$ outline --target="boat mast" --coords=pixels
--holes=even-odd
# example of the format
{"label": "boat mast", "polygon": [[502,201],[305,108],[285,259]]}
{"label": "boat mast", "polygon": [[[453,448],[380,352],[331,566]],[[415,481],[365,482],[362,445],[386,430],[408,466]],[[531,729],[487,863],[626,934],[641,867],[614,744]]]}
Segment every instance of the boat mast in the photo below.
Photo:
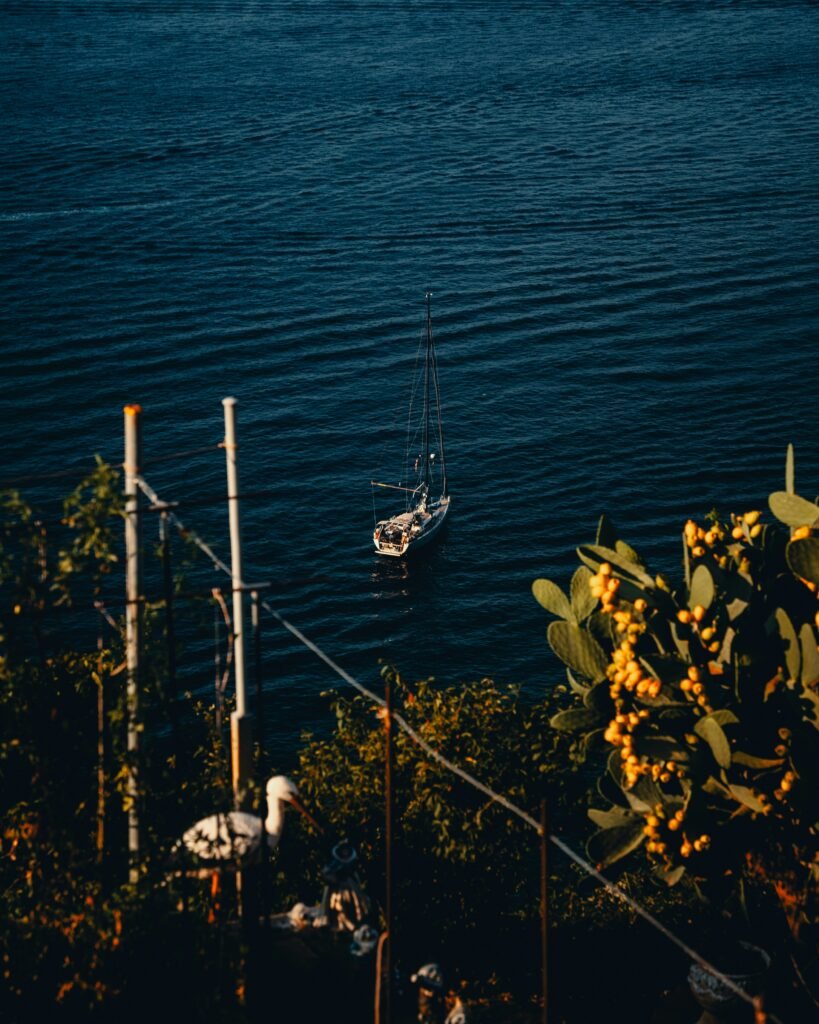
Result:
{"label": "boat mast", "polygon": [[447,491],[447,479],[443,433],[441,404],[437,364],[437,355],[431,333],[431,326],[429,341],[431,356],[432,373],[435,395],[437,419],[438,438],[440,454],[442,485],[441,495],[446,497]]}
{"label": "boat mast", "polygon": [[430,372],[432,339],[431,330],[431,315],[430,308],[431,292],[426,293],[427,312],[425,366],[424,371],[424,415],[423,438],[423,481],[428,496],[430,489],[430,463],[429,438],[430,416]]}

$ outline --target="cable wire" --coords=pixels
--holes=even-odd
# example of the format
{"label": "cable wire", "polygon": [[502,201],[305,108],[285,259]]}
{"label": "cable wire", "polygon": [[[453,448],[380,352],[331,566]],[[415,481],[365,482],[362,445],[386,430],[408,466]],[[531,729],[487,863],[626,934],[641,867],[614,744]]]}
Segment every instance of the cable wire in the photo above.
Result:
{"label": "cable wire", "polygon": [[[584,871],[599,882],[605,889],[630,908],[681,950],[690,959],[719,980],[735,995],[753,1007],[758,1005],[751,995],[672,932],[646,909],[554,834],[550,833],[545,837]],[[401,715],[393,711],[392,718],[411,740],[425,752],[429,757],[520,819],[542,837],[543,831],[539,822],[528,813],[451,761],[428,744],[406,721]],[[380,707],[386,709],[386,701],[370,690],[344,669],[338,663],[265,600],[260,605],[281,625],[330,668],[338,676],[362,695]],[[184,527],[175,515],[170,513],[178,527],[211,558],[215,567],[232,576],[231,571],[194,532]],[[156,493],[141,477],[136,482],[155,504],[161,502]],[[774,1024],[783,1024],[776,1015],[768,1013],[767,1018]]]}

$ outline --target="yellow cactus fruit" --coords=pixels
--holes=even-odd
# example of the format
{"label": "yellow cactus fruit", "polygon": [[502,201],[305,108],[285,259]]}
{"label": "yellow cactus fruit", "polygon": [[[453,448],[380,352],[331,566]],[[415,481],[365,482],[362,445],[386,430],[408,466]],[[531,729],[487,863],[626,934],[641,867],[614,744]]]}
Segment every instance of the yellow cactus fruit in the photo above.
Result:
{"label": "yellow cactus fruit", "polygon": [[749,512],[744,515],[744,521],[750,528],[757,524],[761,514],[760,510],[755,510]]}
{"label": "yellow cactus fruit", "polygon": [[690,665],[687,670],[687,674],[689,679],[695,682],[700,679],[700,674],[698,666],[694,665]]}
{"label": "yellow cactus fruit", "polygon": [[646,609],[648,605],[646,600],[642,598],[638,598],[634,603],[634,608],[638,613],[642,614]]}
{"label": "yellow cactus fruit", "polygon": [[696,605],[692,611],[692,617],[697,623],[701,622],[704,618],[706,614],[706,609],[700,605]]}
{"label": "yellow cactus fruit", "polygon": [[681,681],[680,685],[680,689],[684,692],[689,692],[692,688],[694,684],[690,679],[686,678]]}
{"label": "yellow cactus fruit", "polygon": [[614,593],[619,589],[620,585],[620,580],[615,577],[609,577],[608,585],[608,589],[610,593]]}
{"label": "yellow cactus fruit", "polygon": [[755,540],[761,534],[762,530],[762,524],[758,523],[750,529],[750,537]]}
{"label": "yellow cactus fruit", "polygon": [[711,641],[715,634],[716,630],[712,627],[706,627],[700,631],[701,639],[705,642]]}
{"label": "yellow cactus fruit", "polygon": [[677,612],[677,617],[680,622],[684,624],[688,624],[691,620],[691,612],[686,609],[682,609]]}
{"label": "yellow cactus fruit", "polygon": [[668,828],[673,831],[679,830],[681,823],[678,819],[674,818],[668,822]]}
{"label": "yellow cactus fruit", "polygon": [[814,620],[815,624],[819,629],[819,612],[817,612]]}
{"label": "yellow cactus fruit", "polygon": [[811,529],[810,526],[805,525],[797,528],[792,532],[791,540],[798,540],[810,536]]}
{"label": "yellow cactus fruit", "polygon": [[669,782],[672,776],[667,772],[662,772],[659,776],[659,781],[664,784]]}
{"label": "yellow cactus fruit", "polygon": [[708,651],[711,653],[716,653],[720,650],[720,645],[719,641],[713,641],[708,647]]}
{"label": "yellow cactus fruit", "polygon": [[686,842],[681,846],[680,853],[682,857],[687,858],[689,857],[693,849],[692,844]]}
{"label": "yellow cactus fruit", "polygon": [[612,568],[610,564],[604,561],[599,567],[599,572],[601,576],[611,576]]}
{"label": "yellow cactus fruit", "polygon": [[700,545],[698,545],[692,549],[692,553],[693,557],[697,558],[701,558],[706,554],[705,549]]}
{"label": "yellow cactus fruit", "polygon": [[648,690],[648,695],[653,698],[658,697],[661,691],[661,685],[659,681],[655,680],[650,682]]}
{"label": "yellow cactus fruit", "polygon": [[744,531],[741,526],[737,525],[732,529],[731,534],[732,538],[736,540],[741,540],[744,536]]}

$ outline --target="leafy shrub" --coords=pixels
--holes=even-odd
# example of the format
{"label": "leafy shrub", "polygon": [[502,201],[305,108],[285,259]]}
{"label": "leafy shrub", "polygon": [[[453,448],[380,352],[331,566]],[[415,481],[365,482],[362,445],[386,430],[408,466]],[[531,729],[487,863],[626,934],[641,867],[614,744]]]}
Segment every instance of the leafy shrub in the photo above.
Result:
{"label": "leafy shrub", "polygon": [[534,596],[555,617],[547,632],[551,647],[564,663],[575,702],[552,718],[552,726],[575,736],[575,755],[592,758],[599,771],[598,789],[605,806],[588,812],[598,830],[588,840],[589,857],[603,866],[642,857],[669,886],[687,878],[720,906],[730,891],[741,898],[750,883],[774,887],[795,935],[816,924],[818,871],[816,835],[819,822],[819,654],[817,647],[819,564],[819,505],[793,493],[793,461],[789,451],[786,491],[771,494],[769,505],[778,522],[765,524],[759,509],[724,519],[714,512],[703,525],[688,520],[683,531],[684,580],[676,590],[649,571],[634,550],[617,537],[610,522],[603,516],[595,544],[577,548],[581,564],[572,581],[571,602],[551,580],[534,582]]}

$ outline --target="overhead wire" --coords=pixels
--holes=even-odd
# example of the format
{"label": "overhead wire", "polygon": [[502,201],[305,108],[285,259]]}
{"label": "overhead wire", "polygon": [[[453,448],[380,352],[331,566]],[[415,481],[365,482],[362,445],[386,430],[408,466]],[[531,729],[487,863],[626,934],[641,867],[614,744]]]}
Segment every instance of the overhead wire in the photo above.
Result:
{"label": "overhead wire", "polygon": [[[675,945],[690,959],[716,978],[735,995],[753,1007],[757,1008],[758,1002],[731,977],[726,975],[675,934],[625,891],[603,875],[601,871],[551,832],[544,836],[574,863]],[[392,711],[391,717],[406,735],[432,759],[531,827],[539,836],[543,836],[542,826],[534,817],[454,763],[426,742],[399,712]],[[386,701],[361,683],[268,602],[260,601],[261,607],[345,682],[373,703],[386,711]],[[179,528],[211,558],[215,567],[232,577],[232,570],[192,531],[187,529],[175,515],[171,513]],[[136,482],[155,504],[161,502],[156,492],[140,477]],[[774,1024],[783,1024],[775,1014],[767,1012],[767,1019]]]}

